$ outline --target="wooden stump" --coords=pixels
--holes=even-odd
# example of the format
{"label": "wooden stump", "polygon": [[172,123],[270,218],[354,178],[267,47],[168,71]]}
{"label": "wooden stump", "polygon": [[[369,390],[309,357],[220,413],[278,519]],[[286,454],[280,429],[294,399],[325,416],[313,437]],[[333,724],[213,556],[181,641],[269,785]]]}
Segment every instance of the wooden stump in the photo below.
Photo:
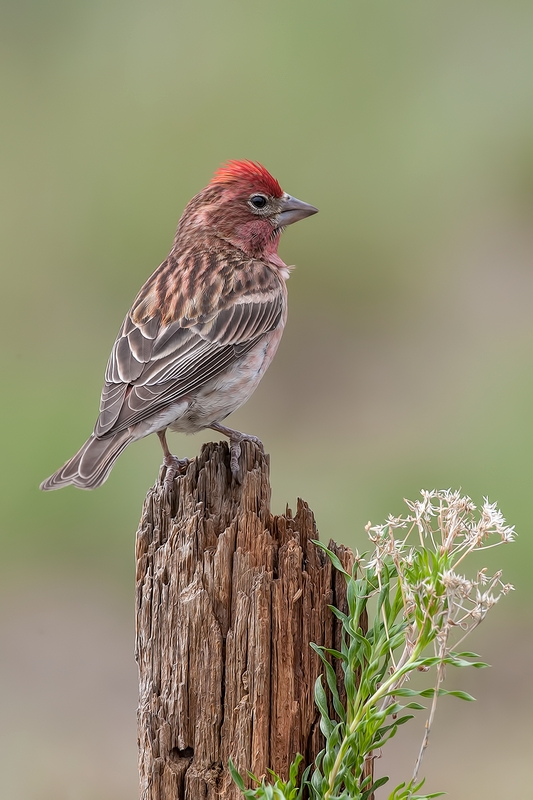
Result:
{"label": "wooden stump", "polygon": [[[140,696],[138,714],[139,765],[142,800],[237,800],[241,795],[232,783],[227,767],[230,756],[243,775],[248,770],[262,777],[269,767],[285,778],[292,758],[299,751],[309,764],[323,745],[313,695],[314,681],[323,670],[309,643],[338,646],[338,634],[328,603],[343,607],[345,582],[311,540],[319,537],[313,515],[306,503],[298,499],[297,512],[274,517],[270,512],[269,459],[254,445],[246,442],[242,449],[242,485],[231,482],[227,444],[206,445],[168,493],[159,481],[147,494],[137,535],[136,654],[140,676]],[[354,559],[350,550],[329,543],[349,570]]]}

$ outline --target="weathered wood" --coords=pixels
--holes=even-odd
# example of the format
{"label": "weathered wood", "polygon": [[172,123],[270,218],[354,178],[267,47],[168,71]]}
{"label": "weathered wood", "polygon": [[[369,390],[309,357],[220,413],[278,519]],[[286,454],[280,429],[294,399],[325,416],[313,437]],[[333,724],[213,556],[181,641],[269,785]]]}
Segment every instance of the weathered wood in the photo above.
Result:
{"label": "weathered wood", "polygon": [[[270,511],[269,459],[253,443],[242,447],[242,485],[232,483],[227,444],[204,445],[199,457],[189,465],[186,475],[176,479],[170,494],[159,481],[147,494],[137,535],[137,625],[136,654],[140,676],[138,723],[141,800],[236,800],[240,796],[226,769],[230,756],[242,773],[249,770],[261,777],[270,768],[285,777],[294,754],[301,752],[308,764],[323,746],[312,691],[321,666],[309,642],[334,646],[339,635],[327,604],[343,605],[344,582],[312,540],[318,537],[313,515],[306,503],[298,499],[297,512],[274,517]],[[348,569],[354,557],[349,550],[330,543]]]}

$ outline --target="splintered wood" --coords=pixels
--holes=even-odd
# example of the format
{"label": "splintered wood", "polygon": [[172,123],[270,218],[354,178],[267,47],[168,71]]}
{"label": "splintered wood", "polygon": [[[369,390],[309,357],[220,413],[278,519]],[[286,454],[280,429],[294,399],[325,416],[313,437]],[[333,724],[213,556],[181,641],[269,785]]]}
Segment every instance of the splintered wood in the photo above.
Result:
{"label": "splintered wood", "polygon": [[[344,580],[311,540],[318,537],[313,515],[305,502],[299,500],[296,513],[277,517],[270,513],[269,459],[254,445],[246,442],[242,448],[242,485],[232,483],[227,444],[208,444],[184,475],[176,479],[170,494],[159,481],[147,494],[137,535],[136,654],[140,676],[140,697],[138,713],[139,761],[142,800],[237,800],[240,796],[226,768],[230,757],[241,772],[264,776],[269,768],[286,777],[289,764],[298,751],[309,764],[323,745],[313,694],[314,682],[322,670],[309,642],[335,647],[340,637],[328,604],[344,607]],[[350,551],[329,543],[349,570],[354,559]]]}

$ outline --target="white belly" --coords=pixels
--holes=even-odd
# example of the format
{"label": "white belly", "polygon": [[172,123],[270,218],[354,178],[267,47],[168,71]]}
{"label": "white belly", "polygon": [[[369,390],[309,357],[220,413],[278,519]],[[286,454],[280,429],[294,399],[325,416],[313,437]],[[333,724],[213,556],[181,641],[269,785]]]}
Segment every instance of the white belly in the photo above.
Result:
{"label": "white belly", "polygon": [[274,355],[281,337],[282,330],[276,330],[270,337],[266,337],[251,351],[228,370],[209,382],[196,393],[195,397],[190,399],[186,410],[169,425],[170,430],[187,433],[193,433],[223,420],[246,402],[255,390]]}
{"label": "white belly", "polygon": [[136,430],[137,438],[144,438],[152,433],[164,430],[170,426],[174,422],[185,414],[189,406],[188,400],[183,400],[172,405],[163,411],[156,414],[136,426]]}

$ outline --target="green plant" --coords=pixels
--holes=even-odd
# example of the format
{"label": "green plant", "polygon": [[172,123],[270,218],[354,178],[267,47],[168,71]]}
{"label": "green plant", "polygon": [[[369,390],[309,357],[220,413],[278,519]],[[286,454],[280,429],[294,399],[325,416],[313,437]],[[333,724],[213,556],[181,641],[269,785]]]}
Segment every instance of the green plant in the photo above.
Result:
{"label": "green plant", "polygon": [[[311,645],[323,661],[324,673],[315,684],[315,701],[320,713],[325,747],[298,781],[298,770],[302,757],[298,755],[292,765],[287,783],[272,773],[274,783],[252,777],[257,786],[248,790],[233,764],[229,763],[234,780],[247,798],[278,800],[300,800],[306,786],[311,800],[368,800],[374,791],[388,781],[385,776],[374,781],[364,764],[414,715],[408,712],[426,708],[413,698],[428,698],[431,702],[424,736],[410,781],[395,787],[388,800],[427,800],[443,793],[417,794],[424,782],[417,777],[434,719],[438,697],[447,694],[466,700],[474,700],[466,692],[443,689],[442,685],[447,667],[487,667],[475,653],[459,649],[467,635],[481,622],[500,596],[514,588],[501,582],[501,571],[489,578],[483,568],[471,579],[457,571],[472,551],[485,549],[514,540],[514,528],[507,525],[499,509],[486,498],[478,514],[471,499],[453,490],[423,492],[421,501],[405,501],[410,512],[404,517],[390,517],[384,525],[366,527],[374,549],[369,559],[357,555],[352,575],[346,572],[336,555],[316,541],[347,580],[347,613],[330,607],[342,626],[341,651]],[[409,688],[404,684],[418,673],[428,674],[432,669],[435,677],[430,688]],[[342,668],[345,702],[341,698],[333,662],[338,661]],[[365,633],[358,622],[366,609],[371,620]]]}

